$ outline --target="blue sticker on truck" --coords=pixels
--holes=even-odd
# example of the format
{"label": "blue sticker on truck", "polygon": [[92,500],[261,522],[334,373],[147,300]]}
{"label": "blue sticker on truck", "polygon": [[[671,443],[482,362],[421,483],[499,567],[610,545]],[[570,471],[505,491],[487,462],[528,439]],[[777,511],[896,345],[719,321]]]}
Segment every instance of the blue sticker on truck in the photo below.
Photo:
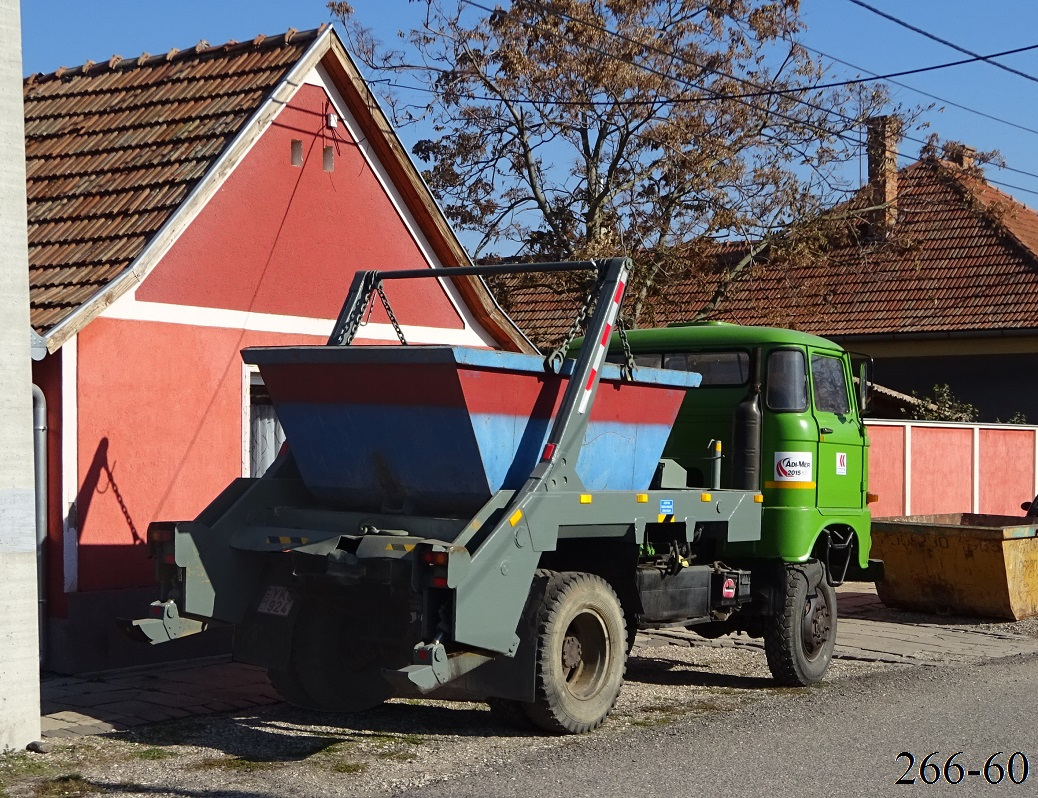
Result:
{"label": "blue sticker on truck", "polygon": [[664,515],[674,515],[674,499],[660,499],[659,514]]}

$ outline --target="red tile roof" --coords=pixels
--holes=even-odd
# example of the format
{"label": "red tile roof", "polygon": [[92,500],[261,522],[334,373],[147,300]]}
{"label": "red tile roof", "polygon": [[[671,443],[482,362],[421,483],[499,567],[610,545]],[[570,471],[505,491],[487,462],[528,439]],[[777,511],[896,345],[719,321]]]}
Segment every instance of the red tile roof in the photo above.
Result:
{"label": "red tile roof", "polygon": [[[922,160],[900,171],[897,228],[887,241],[868,240],[864,220],[850,225],[851,233],[814,261],[756,267],[733,285],[712,318],[742,323],[791,327],[815,334],[842,336],[1038,329],[1038,214],[979,178],[946,161]],[[520,288],[509,291],[510,312],[527,334],[536,339],[556,341],[566,332],[576,306],[574,298]],[[704,280],[692,274],[670,281],[663,296],[641,320],[640,326],[658,326],[691,318],[710,298]],[[834,211],[846,212],[865,206],[866,190]],[[720,255],[729,262],[745,251],[744,245],[728,245]]]}
{"label": "red tile roof", "polygon": [[28,77],[24,83],[31,323],[42,334],[61,323],[131,265],[271,92],[323,31],[319,29],[211,47],[204,41],[192,49],[130,59],[113,56],[110,61]]}

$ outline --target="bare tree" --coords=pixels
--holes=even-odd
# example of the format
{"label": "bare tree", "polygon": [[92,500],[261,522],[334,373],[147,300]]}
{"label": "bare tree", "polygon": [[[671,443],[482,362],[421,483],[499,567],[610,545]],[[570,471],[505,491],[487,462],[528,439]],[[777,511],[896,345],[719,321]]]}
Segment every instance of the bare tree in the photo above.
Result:
{"label": "bare tree", "polygon": [[[454,225],[479,236],[475,257],[493,252],[544,258],[581,258],[629,253],[636,261],[634,321],[674,274],[702,274],[705,294],[716,304],[728,285],[758,263],[757,255],[794,222],[801,228],[850,188],[838,179],[840,164],[857,155],[861,123],[888,101],[884,88],[825,84],[823,67],[795,42],[801,27],[798,0],[523,0],[492,8],[474,0],[419,0],[426,5],[423,25],[401,33],[399,49],[386,49],[355,21],[348,3],[328,4],[344,21],[351,48],[374,77],[398,125],[422,120],[436,135],[415,145],[414,154],[428,166],[424,176]],[[714,240],[757,241],[735,268],[703,270]]]}

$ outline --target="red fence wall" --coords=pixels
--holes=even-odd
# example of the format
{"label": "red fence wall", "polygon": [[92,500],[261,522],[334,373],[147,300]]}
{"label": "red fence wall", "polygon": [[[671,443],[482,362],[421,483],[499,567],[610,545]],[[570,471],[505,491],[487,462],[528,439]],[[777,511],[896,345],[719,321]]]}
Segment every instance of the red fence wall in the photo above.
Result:
{"label": "red fence wall", "polygon": [[931,422],[877,421],[867,422],[870,442],[869,490],[880,498],[872,507],[873,517],[965,512],[1006,515],[1021,515],[1020,504],[1033,498],[1038,491],[1038,426],[986,425]]}

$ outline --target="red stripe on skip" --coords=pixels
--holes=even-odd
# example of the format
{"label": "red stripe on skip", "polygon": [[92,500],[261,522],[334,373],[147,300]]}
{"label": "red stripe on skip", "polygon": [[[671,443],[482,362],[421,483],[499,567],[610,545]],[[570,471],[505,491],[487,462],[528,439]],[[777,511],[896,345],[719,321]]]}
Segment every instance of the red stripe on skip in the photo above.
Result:
{"label": "red stripe on skip", "polygon": [[590,373],[587,383],[585,387],[585,391],[591,390],[594,380],[597,374],[597,369],[593,369]]}
{"label": "red stripe on skip", "polygon": [[625,282],[620,282],[617,287],[616,292],[614,296],[613,303],[619,303],[622,297],[625,286]]}
{"label": "red stripe on skip", "polygon": [[608,345],[609,338],[611,333],[612,326],[611,324],[606,326],[603,335],[601,339],[601,343],[604,347]]}

